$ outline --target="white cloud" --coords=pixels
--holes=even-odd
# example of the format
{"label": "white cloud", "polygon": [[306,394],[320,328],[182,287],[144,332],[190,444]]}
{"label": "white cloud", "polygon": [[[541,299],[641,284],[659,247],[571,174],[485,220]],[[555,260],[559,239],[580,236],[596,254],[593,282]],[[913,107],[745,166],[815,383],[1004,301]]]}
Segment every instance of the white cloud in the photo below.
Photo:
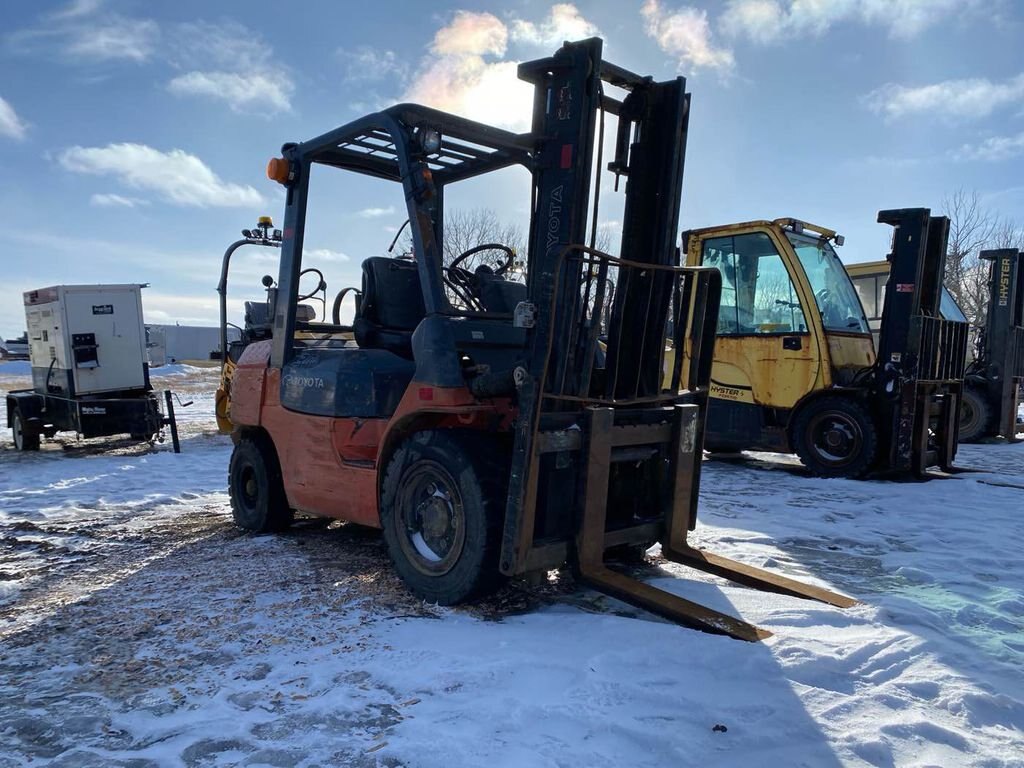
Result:
{"label": "white cloud", "polygon": [[508,26],[493,14],[458,11],[450,23],[437,31],[431,45],[431,55],[423,59],[415,77],[404,94],[404,98],[476,120],[519,131],[528,130],[531,111],[532,87],[517,77],[518,60],[505,58],[510,37],[515,41],[534,42],[564,33],[569,37],[575,37],[577,32],[596,29],[571,4],[559,4],[551,9],[547,19],[538,24],[516,19],[511,20],[513,31],[511,35]]}
{"label": "white cloud", "polygon": [[177,95],[197,95],[224,101],[235,112],[250,112],[265,111],[269,113],[283,112],[291,109],[290,98],[294,88],[290,79],[280,73],[251,73],[245,74],[220,71],[193,71],[172,79],[168,85],[168,90]]}
{"label": "white cloud", "polygon": [[265,201],[262,195],[252,187],[223,181],[197,157],[177,148],[166,153],[142,144],[122,143],[99,147],[71,147],[59,155],[59,162],[67,170],[79,173],[114,176],[128,187],[155,192],[171,203],[184,206],[241,207],[263,205]]}
{"label": "white cloud", "polygon": [[907,86],[889,83],[869,93],[861,99],[868,108],[888,119],[896,119],[917,114],[925,114],[945,118],[966,119],[986,117],[998,108],[1024,102],[1024,73],[1002,82],[993,82],[984,78],[952,80],[921,86]]}
{"label": "white cloud", "polygon": [[347,262],[351,258],[345,253],[325,248],[318,248],[314,249],[304,249],[303,257],[309,257],[311,264],[326,262]]}
{"label": "white cloud", "polygon": [[90,196],[90,204],[99,207],[120,207],[133,208],[139,205],[148,205],[148,201],[138,198],[124,196],[112,193],[97,193]]}
{"label": "white cloud", "polygon": [[19,117],[12,106],[0,96],[0,136],[21,140],[25,137],[27,129],[26,125]]}
{"label": "white cloud", "polygon": [[49,16],[53,19],[67,19],[80,17],[93,14],[99,9],[104,0],[73,0],[67,5]]}
{"label": "white cloud", "polygon": [[548,18],[539,24],[519,19],[513,20],[511,34],[513,39],[533,43],[552,46],[558,46],[567,40],[572,41],[600,35],[598,28],[584,17],[574,5],[567,3],[559,3],[552,6]]}
{"label": "white cloud", "polygon": [[124,59],[141,62],[149,58],[155,50],[159,35],[159,28],[155,21],[144,19],[131,19],[118,16],[110,16],[105,19],[69,29],[69,37],[64,51],[72,57],[99,60],[113,60]]}
{"label": "white cloud", "polygon": [[504,23],[491,13],[481,13],[459,10],[451,23],[440,29],[435,35],[431,48],[432,52],[439,55],[457,56],[490,54],[498,56],[505,55],[508,39],[508,30]]}
{"label": "white cloud", "polygon": [[115,13],[100,13],[100,3],[89,0],[79,0],[53,13],[43,16],[41,25],[17,30],[6,37],[7,46],[14,52],[29,55],[41,53],[52,57],[57,55],[74,60],[99,62],[111,60],[146,61],[156,52],[161,36],[160,26],[151,19],[126,17]]}
{"label": "white cloud", "polygon": [[1008,160],[1024,154],[1024,131],[1012,136],[998,136],[990,137],[977,144],[965,144],[952,154],[954,159],[964,161],[981,161],[996,162]]}
{"label": "white cloud", "polygon": [[670,12],[664,10],[659,0],[645,0],[641,11],[646,25],[646,32],[664,52],[677,58],[681,66],[696,70],[703,68],[714,69],[727,73],[733,69],[735,62],[731,49],[715,46],[706,11],[691,7],[685,6]]}
{"label": "white cloud", "polygon": [[955,12],[959,14],[977,4],[976,0],[879,0],[730,0],[720,19],[722,31],[734,36],[743,36],[755,42],[765,44],[792,40],[794,35],[821,35],[838,23],[850,22],[888,27],[891,37],[910,38]]}
{"label": "white cloud", "polygon": [[392,215],[395,213],[395,209],[392,205],[385,208],[379,207],[371,207],[365,208],[357,212],[356,215],[361,218],[376,218],[384,216]]}
{"label": "white cloud", "polygon": [[393,50],[380,50],[364,45],[351,50],[339,48],[336,53],[346,63],[345,80],[356,82],[361,81],[379,81],[392,76],[397,77],[404,77],[407,71],[407,67]]}
{"label": "white cloud", "polygon": [[272,48],[255,32],[236,22],[213,24],[200,22],[180,24],[173,32],[174,50],[171,63],[186,71],[170,80],[168,90],[176,95],[197,96],[223,101],[235,112],[253,113],[258,112],[273,113],[290,111],[294,84],[288,72],[275,61]]}

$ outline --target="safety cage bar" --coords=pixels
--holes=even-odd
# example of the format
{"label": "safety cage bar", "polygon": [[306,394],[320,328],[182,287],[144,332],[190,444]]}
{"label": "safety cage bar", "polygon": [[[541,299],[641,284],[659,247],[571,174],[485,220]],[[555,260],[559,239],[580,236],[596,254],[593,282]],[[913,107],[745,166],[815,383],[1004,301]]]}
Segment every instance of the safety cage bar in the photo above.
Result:
{"label": "safety cage bar", "polygon": [[[551,310],[552,321],[542,397],[578,407],[580,403],[619,406],[678,402],[680,390],[706,390],[710,379],[721,280],[719,272],[713,268],[683,267],[630,261],[578,244],[565,247],[556,270]],[[567,351],[560,359],[551,360],[551,349]],[[657,354],[648,353],[653,346]]]}
{"label": "safety cage bar", "polygon": [[920,326],[920,351],[917,377],[919,381],[959,381],[963,379],[967,363],[969,324],[965,322],[920,315],[916,319]]}

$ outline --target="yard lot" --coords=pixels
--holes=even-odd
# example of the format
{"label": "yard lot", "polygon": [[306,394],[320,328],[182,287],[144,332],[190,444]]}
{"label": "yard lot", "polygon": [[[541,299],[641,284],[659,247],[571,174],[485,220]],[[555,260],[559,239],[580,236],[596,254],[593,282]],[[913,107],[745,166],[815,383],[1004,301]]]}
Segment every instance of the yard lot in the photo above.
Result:
{"label": "yard lot", "polygon": [[[863,482],[813,479],[772,462],[706,463],[696,541],[711,550],[852,594],[863,604],[846,610],[746,589],[666,563],[652,550],[643,578],[772,630],[774,637],[757,646],[683,629],[576,586],[565,573],[538,588],[515,584],[482,605],[447,610],[413,600],[392,575],[380,536],[352,526],[304,520],[286,535],[253,537],[233,528],[225,489],[230,440],[216,434],[211,408],[217,370],[172,366],[153,377],[195,403],[180,412],[183,450],[50,441],[39,454],[16,454],[4,420],[0,425],[0,766],[641,766],[1024,765],[1024,444],[961,447],[958,465],[984,470],[926,483]],[[0,364],[0,392],[28,384],[22,368]]]}

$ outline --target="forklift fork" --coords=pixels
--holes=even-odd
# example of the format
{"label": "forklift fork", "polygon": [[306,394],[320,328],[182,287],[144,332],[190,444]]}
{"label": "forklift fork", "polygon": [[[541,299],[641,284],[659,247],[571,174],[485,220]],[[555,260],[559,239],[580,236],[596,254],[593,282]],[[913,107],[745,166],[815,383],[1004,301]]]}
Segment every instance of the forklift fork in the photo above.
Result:
{"label": "forklift fork", "polygon": [[[585,464],[583,515],[576,541],[578,576],[587,584],[614,597],[686,626],[747,641],[759,641],[771,636],[771,632],[612,570],[604,562],[609,474],[613,450],[656,437],[653,431],[637,434],[635,427],[615,427],[613,407],[594,407],[587,410],[588,442]],[[661,550],[666,559],[757,589],[817,600],[843,608],[855,605],[855,600],[823,588],[805,584],[690,546],[687,542],[689,522],[681,513],[690,494],[695,461],[700,461],[701,450],[695,443],[699,408],[695,405],[677,405],[672,409],[673,423],[661,436],[673,440],[674,448],[670,480],[672,501],[667,504]]]}

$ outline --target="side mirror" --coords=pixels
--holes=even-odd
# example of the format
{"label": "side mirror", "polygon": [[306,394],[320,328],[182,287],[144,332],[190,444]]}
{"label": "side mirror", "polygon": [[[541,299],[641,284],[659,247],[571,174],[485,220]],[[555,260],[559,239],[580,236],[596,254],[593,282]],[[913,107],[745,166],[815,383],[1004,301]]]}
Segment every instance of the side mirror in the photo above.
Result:
{"label": "side mirror", "polygon": [[261,280],[262,284],[265,288],[270,288],[274,283],[274,279],[269,275],[264,275]]}

